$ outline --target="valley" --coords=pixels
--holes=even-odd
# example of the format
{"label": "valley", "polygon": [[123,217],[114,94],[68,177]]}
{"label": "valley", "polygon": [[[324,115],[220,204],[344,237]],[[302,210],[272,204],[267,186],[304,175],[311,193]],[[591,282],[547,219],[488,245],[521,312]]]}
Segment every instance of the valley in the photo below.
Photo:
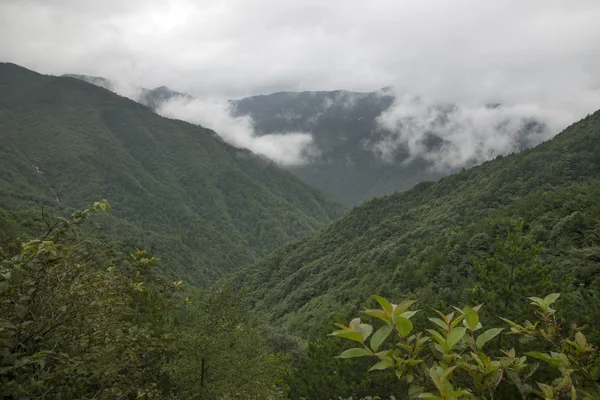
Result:
{"label": "valley", "polygon": [[212,0],[117,1],[23,0],[0,3],[0,400],[600,400],[600,73],[600,2],[429,0],[328,1]]}

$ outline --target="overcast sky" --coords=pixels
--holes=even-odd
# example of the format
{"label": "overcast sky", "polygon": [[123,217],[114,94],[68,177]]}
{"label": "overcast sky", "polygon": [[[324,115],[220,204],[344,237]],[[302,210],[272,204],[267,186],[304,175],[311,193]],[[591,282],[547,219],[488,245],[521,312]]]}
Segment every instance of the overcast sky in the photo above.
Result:
{"label": "overcast sky", "polygon": [[600,83],[600,0],[359,0],[174,0],[170,1],[134,0],[0,0],[0,60],[14,62],[47,74],[80,73],[125,80],[147,87],[164,85],[202,97],[238,98],[246,95],[285,90],[344,89],[367,92],[390,84],[411,93],[452,100],[495,101],[514,103],[552,101],[559,103],[577,102],[580,107],[598,108]]}
{"label": "overcast sky", "polygon": [[[468,159],[482,160],[517,149],[513,132],[499,132],[494,126],[508,117],[520,122],[524,115],[534,116],[549,128],[536,142],[552,137],[569,124],[600,108],[600,0],[169,0],[0,0],[0,61],[10,61],[44,73],[55,74],[74,73],[101,76],[124,84],[151,88],[163,85],[198,97],[192,102],[167,104],[158,112],[213,128],[234,145],[247,147],[284,165],[304,163],[313,140],[310,132],[258,137],[251,119],[234,117],[224,100],[284,90],[330,90],[373,91],[385,86],[394,86],[397,102],[378,119],[393,135],[378,147],[383,157],[396,147],[418,142],[435,118],[431,105],[447,101],[460,105],[450,123],[437,133],[452,144],[455,151],[431,155],[452,168]],[[487,103],[503,103],[506,109],[491,111],[483,106]],[[424,156],[418,146],[408,146],[413,156]],[[406,116],[412,118],[409,129],[395,129],[406,125]]]}

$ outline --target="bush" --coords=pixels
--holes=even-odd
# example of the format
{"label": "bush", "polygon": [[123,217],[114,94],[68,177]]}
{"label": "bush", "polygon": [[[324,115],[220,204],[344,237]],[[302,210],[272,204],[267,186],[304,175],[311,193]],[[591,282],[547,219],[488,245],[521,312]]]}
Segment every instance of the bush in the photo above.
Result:
{"label": "bush", "polygon": [[[483,399],[506,398],[585,399],[598,399],[600,395],[600,360],[598,348],[588,342],[582,327],[574,326],[566,329],[557,322],[555,309],[551,308],[561,294],[553,293],[544,298],[530,297],[531,304],[535,306],[537,321],[518,324],[502,317],[508,328],[491,328],[484,331],[479,314],[481,306],[457,308],[447,315],[436,310],[437,316],[428,318],[436,329],[426,329],[427,335],[422,332],[415,333],[411,318],[420,310],[409,310],[415,301],[409,299],[394,305],[381,296],[373,296],[382,308],[365,310],[364,314],[381,320],[385,323],[373,333],[373,326],[362,322],[360,318],[352,319],[348,326],[337,324],[338,329],[330,335],[360,343],[360,347],[349,349],[340,354],[338,358],[371,357],[377,362],[368,371],[391,370],[406,387],[409,398],[442,399],[478,398]],[[504,345],[503,336],[514,339],[511,346]]]}

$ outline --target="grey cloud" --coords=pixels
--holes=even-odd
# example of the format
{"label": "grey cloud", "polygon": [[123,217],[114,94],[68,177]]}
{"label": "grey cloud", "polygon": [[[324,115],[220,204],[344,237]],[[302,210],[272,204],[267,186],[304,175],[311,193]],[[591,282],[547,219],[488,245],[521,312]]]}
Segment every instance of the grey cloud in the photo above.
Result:
{"label": "grey cloud", "polygon": [[[0,60],[14,62],[44,73],[80,73],[105,77],[124,84],[123,93],[134,87],[153,87],[165,85],[203,99],[227,99],[282,90],[334,90],[371,91],[384,86],[394,86],[398,93],[420,96],[426,111],[429,104],[448,103],[458,104],[460,109],[452,115],[454,125],[474,128],[473,138],[458,135],[468,130],[455,128],[444,133],[445,138],[466,147],[496,135],[481,132],[480,121],[488,119],[493,123],[513,112],[519,119],[525,109],[542,118],[552,134],[571,122],[600,107],[600,23],[600,1],[531,0],[527,1],[433,0],[422,1],[404,0],[293,0],[211,0],[115,0],[93,1],[65,0],[0,0]],[[285,139],[278,136],[256,137],[249,124],[233,118],[243,143],[262,143],[261,149],[271,148]],[[398,132],[398,108],[407,107],[401,97],[393,109],[381,116],[380,122],[393,121],[395,135],[389,136],[387,144],[392,152],[398,138],[408,134]],[[491,142],[475,146],[471,156],[512,150],[511,146]],[[300,133],[292,137],[302,150],[294,154],[287,143],[282,147],[296,159],[308,146],[307,135]],[[411,130],[427,126],[428,112],[418,109],[421,117]],[[486,103],[503,103],[502,111],[477,108]],[[194,105],[187,105],[180,111],[189,117],[189,109],[199,109]],[[418,147],[413,146],[413,154],[418,154]],[[450,157],[465,158],[465,154],[455,155]]]}
{"label": "grey cloud", "polygon": [[316,156],[317,150],[313,145],[313,139],[310,133],[296,132],[277,133],[260,136],[256,134],[252,118],[248,116],[233,116],[231,106],[228,102],[216,100],[205,100],[177,97],[161,104],[157,111],[160,114],[167,117],[179,119],[198,124],[214,130],[227,142],[237,147],[246,148],[257,154],[262,155],[284,166],[297,166],[309,162],[311,157]]}
{"label": "grey cloud", "polygon": [[367,147],[371,149],[385,161],[392,162],[399,149],[408,155],[404,162],[409,163],[418,158],[426,159],[438,171],[452,171],[463,166],[476,164],[500,155],[530,147],[550,138],[572,121],[570,114],[559,110],[547,110],[533,104],[503,105],[486,105],[459,103],[451,105],[436,103],[422,97],[415,97],[407,95],[398,95],[392,105],[378,117],[377,122],[384,133],[378,140],[368,143]]}
{"label": "grey cloud", "polygon": [[282,2],[274,0],[164,1],[88,1],[4,0],[0,17],[0,31],[4,39],[0,45],[0,58],[56,74],[71,72],[103,76],[113,79],[122,77],[139,86],[152,87],[163,84],[199,96],[235,97],[277,90],[317,90],[341,89],[368,91],[387,85],[401,87],[407,92],[458,101],[475,99],[504,102],[541,101],[562,90],[597,91],[600,56],[597,39],[600,35],[600,3],[595,0],[568,2],[557,0],[504,1],[488,2],[471,0],[387,1],[332,0],[326,2],[311,0]]}

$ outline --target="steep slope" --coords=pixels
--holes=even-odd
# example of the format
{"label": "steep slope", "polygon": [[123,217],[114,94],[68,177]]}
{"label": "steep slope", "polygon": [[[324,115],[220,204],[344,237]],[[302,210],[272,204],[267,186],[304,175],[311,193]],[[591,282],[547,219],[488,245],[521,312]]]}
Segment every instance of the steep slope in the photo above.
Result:
{"label": "steep slope", "polygon": [[151,109],[98,87],[72,78],[44,76],[12,64],[2,63],[0,67],[0,207],[9,210],[39,209],[44,205],[48,211],[61,215],[105,197],[113,206],[112,221],[98,228],[100,233],[109,231],[134,244],[147,247],[174,267],[179,276],[204,283],[250,262],[297,236],[308,232],[342,214],[344,207],[331,201],[321,192],[308,186],[287,172],[245,150],[235,148],[225,143],[212,131],[180,121],[166,119],[155,114]]}
{"label": "steep slope", "polygon": [[[435,123],[416,128],[418,133],[402,132],[413,128],[414,121],[424,117],[420,104],[396,105],[393,91],[387,87],[376,92],[360,93],[346,91],[280,92],[264,96],[254,96],[231,102],[235,107],[236,115],[252,115],[258,135],[279,132],[310,132],[319,155],[305,165],[289,168],[293,173],[312,185],[325,191],[338,200],[355,205],[375,197],[407,189],[422,181],[438,179],[458,169],[476,164],[479,160],[467,160],[456,168],[433,168],[437,152],[451,150],[456,144],[448,142],[439,135],[439,131],[447,133],[462,129],[469,130],[475,142],[480,133],[472,126],[460,126],[455,119],[464,112],[449,104],[433,104],[426,112],[425,120],[436,119]],[[546,128],[535,119],[509,116],[489,122],[488,128],[495,124],[499,135],[514,136],[515,148],[522,149],[533,146],[528,140]],[[406,115],[395,123],[400,132],[391,131],[378,121],[392,107],[406,108]],[[497,105],[481,105],[480,112],[489,112],[501,106]],[[412,155],[409,146],[418,147],[425,157]],[[420,131],[425,131],[422,138],[418,138]],[[490,159],[487,154],[482,160]]]}
{"label": "steep slope", "polygon": [[[596,300],[589,300],[579,314],[583,320],[586,312],[600,314],[597,295],[600,287],[600,110],[568,128],[551,140],[524,152],[503,157],[434,182],[424,182],[405,192],[372,200],[357,207],[336,222],[285,245],[238,276],[240,282],[248,285],[253,295],[253,305],[297,332],[308,332],[336,312],[358,312],[372,292],[398,299],[410,296],[420,299],[419,308],[444,304],[463,304],[470,299],[472,288],[477,278],[474,263],[479,259],[495,256],[498,249],[496,240],[505,240],[507,229],[520,219],[525,222],[524,233],[540,243],[540,257],[553,269],[552,278],[558,288],[562,282],[571,282],[574,287],[595,287]],[[598,325],[594,318],[589,317],[588,323]]]}
{"label": "steep slope", "polygon": [[[417,98],[400,105],[391,88],[384,88],[375,92],[361,93],[342,90],[330,91],[280,92],[230,101],[233,116],[251,116],[256,134],[260,135],[302,132],[310,134],[314,140],[311,156],[305,164],[285,167],[292,173],[311,185],[324,191],[340,201],[350,205],[356,205],[377,196],[398,192],[412,187],[422,181],[433,180],[489,159],[494,155],[531,147],[550,135],[547,127],[537,118],[506,110],[499,104],[483,104],[473,109],[464,109],[454,104],[437,103],[421,105]],[[192,96],[174,91],[164,86],[152,90],[124,85],[98,77],[71,74],[65,75],[92,83],[133,99],[156,110],[173,98],[182,97],[192,101]],[[456,159],[461,153],[460,147],[474,147],[476,158],[468,157],[454,165],[436,165],[440,159]],[[466,131],[470,136],[466,143],[455,143],[442,137],[462,137]],[[509,143],[509,150],[495,148],[496,140],[501,147]],[[402,118],[394,113],[399,110]]]}

